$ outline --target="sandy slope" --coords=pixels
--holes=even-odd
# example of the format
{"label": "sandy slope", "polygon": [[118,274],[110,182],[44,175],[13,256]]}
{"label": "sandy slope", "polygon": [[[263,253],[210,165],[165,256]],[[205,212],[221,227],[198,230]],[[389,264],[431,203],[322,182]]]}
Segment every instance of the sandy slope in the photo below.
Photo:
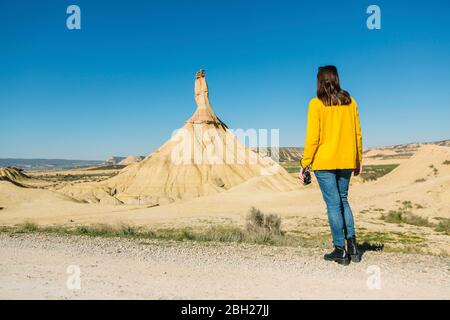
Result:
{"label": "sandy slope", "polygon": [[23,173],[23,171],[14,167],[0,167],[0,180],[9,181],[17,181],[15,182],[24,181],[32,178]]}
{"label": "sandy slope", "polygon": [[126,157],[126,158],[119,162],[119,165],[128,165],[133,164],[139,162],[143,160],[143,157],[140,156],[130,155]]}
{"label": "sandy slope", "polygon": [[413,156],[390,173],[374,182],[366,184],[363,189],[367,190],[369,195],[385,205],[393,198],[400,198],[414,202],[428,208],[427,210],[417,210],[418,213],[426,216],[450,217],[450,165],[443,162],[450,159],[450,148],[431,145],[425,145]]}
{"label": "sandy slope", "polygon": [[71,204],[76,202],[72,199],[62,194],[42,189],[20,187],[7,181],[0,181],[0,202],[1,206],[12,209],[16,209],[33,206],[40,207],[52,206],[64,203]]}
{"label": "sandy slope", "polygon": [[195,77],[194,88],[194,95],[197,107],[194,113],[174,135],[154,152],[141,161],[128,166],[116,176],[106,181],[105,185],[111,189],[111,195],[123,202],[129,204],[143,203],[148,204],[164,204],[182,199],[192,198],[220,193],[239,185],[255,177],[265,176],[265,187],[273,191],[289,191],[296,188],[296,183],[284,168],[270,158],[261,156],[250,149],[239,141],[238,134],[229,129],[214,112],[209,100],[209,91],[204,70],[200,70]]}
{"label": "sandy slope", "polygon": [[[20,235],[12,237],[0,233],[0,299],[24,298],[29,299],[123,299],[127,298],[144,299],[315,299],[446,299],[450,298],[449,258],[367,252],[362,262],[345,267],[321,260],[323,252],[294,248],[287,248],[216,244],[210,245],[190,243],[152,242],[142,243],[113,239],[70,237],[59,237],[39,235]],[[81,290],[68,290],[66,284],[69,275],[65,272],[70,264],[79,266],[81,273]],[[373,273],[369,267],[380,269],[380,289],[369,289],[366,282]]]}
{"label": "sandy slope", "polygon": [[[418,179],[424,178],[425,179],[432,179],[436,177],[446,177],[450,175],[450,165],[446,164],[443,164],[445,160],[450,160],[450,147],[445,147],[430,145],[423,145],[419,151],[392,172],[378,180],[376,184],[388,184],[393,186],[406,185],[411,185]],[[437,171],[435,172],[434,167]]]}
{"label": "sandy slope", "polygon": [[5,181],[20,187],[24,187],[24,188],[28,187],[41,185],[45,185],[44,181],[39,180],[27,175],[20,169],[13,167],[0,167],[0,183]]}
{"label": "sandy slope", "polygon": [[[202,226],[202,225],[234,222],[242,225],[250,207],[255,206],[266,212],[277,213],[283,217],[283,228],[290,230],[306,230],[305,221],[319,219],[326,225],[325,206],[320,192],[316,184],[305,187],[299,185],[298,190],[287,192],[279,192],[267,191],[263,177],[257,177],[241,184],[227,191],[209,196],[183,200],[171,204],[154,207],[122,205],[77,203],[69,198],[47,190],[27,189],[17,187],[7,182],[0,182],[0,207],[5,207],[0,212],[0,225],[15,224],[30,220],[42,225],[61,224],[71,225],[101,223],[126,223],[153,228],[158,227]],[[411,201],[414,206],[421,205],[413,210],[414,214],[427,217],[433,222],[437,223],[436,217],[450,218],[450,166],[442,163],[450,158],[450,147],[425,146],[391,173],[377,181],[353,185],[350,191],[350,198],[358,228],[363,227],[373,231],[387,232],[394,231],[406,234],[414,233],[423,235],[429,244],[438,251],[450,253],[450,237],[438,234],[431,228],[418,228],[405,225],[401,227],[381,222],[379,209],[387,210],[397,210],[403,201]],[[414,182],[421,178],[426,178],[425,182]],[[309,232],[317,232],[314,228]]]}
{"label": "sandy slope", "polygon": [[[326,298],[387,299],[433,298],[446,299],[450,297],[449,258],[386,253],[366,252],[362,264],[353,264],[346,268],[322,261],[322,250],[241,245],[150,242],[144,244],[125,240],[39,235],[0,235],[0,298],[139,298],[252,298],[271,299]],[[209,196],[183,200],[157,207],[80,203],[65,195],[45,189],[22,188],[6,181],[0,182],[0,225],[9,225],[31,220],[42,225],[62,224],[69,225],[100,223],[128,223],[152,228],[159,227],[198,226],[234,223],[243,224],[248,209],[252,206],[283,216],[283,230],[312,234],[328,230],[324,205],[320,191],[315,183],[306,187],[299,185],[297,190],[286,192],[270,192],[270,179],[265,181],[263,177],[256,177],[224,192]],[[352,186],[350,196],[358,233],[363,227],[370,231],[396,232],[406,235],[421,235],[433,253],[450,253],[450,237],[436,232],[431,228],[383,223],[376,209],[396,209],[402,201],[410,201],[423,207],[414,209],[414,214],[429,217],[433,222],[436,216],[450,218],[450,166],[442,164],[450,158],[450,147],[425,146],[391,173],[376,181]],[[65,285],[67,278],[66,267],[73,264],[80,265],[82,273],[82,291],[69,291]],[[381,271],[382,290],[367,289],[367,268],[371,265],[379,266]],[[415,181],[424,178],[422,182]]]}
{"label": "sandy slope", "polygon": [[[75,217],[90,217],[94,219],[96,215],[103,214],[107,212],[113,215],[117,206],[111,205],[92,205],[79,202],[63,194],[49,190],[18,187],[8,182],[0,181],[0,205],[3,209],[0,212],[0,220],[2,225],[19,223],[27,221],[35,221],[42,224],[63,223],[69,223]],[[126,210],[131,210],[134,208],[130,206]]]}
{"label": "sandy slope", "polygon": [[[168,219],[185,218],[192,216],[231,216],[244,214],[251,205],[282,214],[291,214],[309,216],[323,216],[324,206],[320,192],[315,184],[305,187],[299,185],[298,190],[289,192],[268,192],[264,185],[270,183],[270,179],[266,182],[264,177],[257,177],[220,194],[181,201],[168,205],[149,208],[145,206],[107,206],[75,203],[68,198],[51,191],[19,188],[6,182],[0,182],[0,206],[6,207],[0,216],[1,224],[17,223],[26,219],[33,219],[42,224],[67,222],[67,212],[73,212],[72,218],[76,220],[83,217],[83,222],[98,222],[128,220],[146,223],[150,223],[164,216]],[[351,188],[350,195],[356,209],[369,207],[394,208],[397,201],[411,200],[424,206],[418,213],[431,216],[449,216],[450,212],[449,190],[450,176],[450,166],[441,164],[450,157],[450,147],[425,146],[413,157],[401,165],[391,173],[375,182],[364,183]],[[30,203],[35,201],[32,211],[24,210],[24,202]],[[413,182],[421,178],[426,178],[425,182]],[[84,214],[85,212],[98,213],[92,216]],[[438,170],[436,175],[430,165]],[[52,215],[47,211],[58,212]]]}

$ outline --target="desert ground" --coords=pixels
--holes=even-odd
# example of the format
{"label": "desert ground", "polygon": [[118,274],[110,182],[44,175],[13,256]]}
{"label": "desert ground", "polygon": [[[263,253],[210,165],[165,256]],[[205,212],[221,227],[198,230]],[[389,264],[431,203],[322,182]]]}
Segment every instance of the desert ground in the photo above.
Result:
{"label": "desert ground", "polygon": [[[332,245],[323,201],[316,182],[308,186],[299,185],[292,191],[274,191],[256,177],[220,193],[183,199],[163,204],[126,204],[93,198],[91,192],[86,200],[70,190],[100,184],[116,176],[119,169],[81,169],[65,171],[26,172],[3,178],[0,184],[1,265],[0,298],[195,298],[288,298],[387,298],[433,298],[448,299],[450,295],[450,237],[448,228],[450,215],[450,147],[431,144],[422,144],[401,148],[381,148],[365,151],[366,168],[393,166],[378,176],[367,174],[352,180],[350,199],[355,217],[359,243],[380,246],[381,250],[365,252],[362,263],[344,267],[322,261],[322,256]],[[247,215],[251,206],[279,216],[284,237],[292,240],[285,243],[248,243],[244,241],[225,241],[220,237],[200,242],[197,236],[170,237],[178,231],[200,233],[217,227],[245,229]],[[160,231],[170,234],[156,239],[86,234],[66,231],[99,225],[140,230]],[[65,288],[66,265],[79,265],[83,273],[83,290],[69,291]],[[382,277],[382,290],[367,289],[368,266],[380,266]],[[284,167],[296,177],[291,158]]]}
{"label": "desert ground", "polygon": [[[44,173],[36,172],[28,173],[29,180],[17,180],[15,185],[8,181],[0,181],[0,224],[4,226],[11,226],[27,222],[32,222],[43,226],[62,225],[69,226],[90,225],[102,223],[113,224],[127,224],[144,227],[155,228],[207,227],[212,225],[223,224],[244,225],[246,216],[250,207],[256,207],[267,213],[273,213],[282,217],[284,230],[311,234],[328,231],[325,208],[320,191],[315,181],[309,186],[302,186],[299,182],[296,190],[285,192],[278,192],[267,189],[260,181],[259,177],[253,178],[237,186],[223,192],[201,197],[189,198],[162,205],[132,205],[103,203],[100,201],[93,203],[70,197],[66,190],[86,185],[89,189],[92,183],[85,180],[103,181],[115,173],[100,177],[88,178],[93,171],[89,170],[70,170],[65,175],[61,172],[45,173],[51,177],[75,176],[79,180],[51,179],[45,180],[32,177],[42,177]],[[450,148],[436,145],[424,145],[412,156],[401,163],[389,173],[373,181],[362,181],[361,177],[354,178],[349,195],[359,231],[400,233],[421,236],[424,241],[418,245],[426,252],[450,254],[449,236],[444,233],[436,231],[431,226],[450,217],[450,165],[446,164],[450,157]],[[402,223],[389,223],[381,218],[390,212],[410,213],[428,220],[430,226]]]}
{"label": "desert ground", "polygon": [[[22,234],[11,236],[0,233],[0,253],[2,257],[0,264],[0,299],[26,298],[31,299],[448,299],[450,295],[449,258],[413,254],[401,255],[393,253],[373,252],[367,253],[361,263],[344,267],[322,261],[321,250],[314,249],[217,243],[213,244],[202,244],[191,242],[132,241],[121,239],[92,238],[72,236],[64,237],[41,234]],[[78,266],[80,273],[80,287],[70,287],[66,285],[71,273],[69,266]]]}

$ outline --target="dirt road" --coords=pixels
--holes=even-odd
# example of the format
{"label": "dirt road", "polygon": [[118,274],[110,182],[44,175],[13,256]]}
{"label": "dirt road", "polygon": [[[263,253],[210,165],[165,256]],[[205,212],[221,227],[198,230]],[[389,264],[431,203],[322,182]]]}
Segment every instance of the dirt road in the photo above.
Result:
{"label": "dirt road", "polygon": [[370,299],[427,299],[431,298],[450,299],[450,258],[375,252],[366,252],[362,262],[345,267],[322,260],[323,251],[319,250],[257,246],[240,244],[224,244],[181,242],[166,242],[37,234],[0,234],[0,299],[24,298],[29,299],[246,299],[331,299],[337,298]]}

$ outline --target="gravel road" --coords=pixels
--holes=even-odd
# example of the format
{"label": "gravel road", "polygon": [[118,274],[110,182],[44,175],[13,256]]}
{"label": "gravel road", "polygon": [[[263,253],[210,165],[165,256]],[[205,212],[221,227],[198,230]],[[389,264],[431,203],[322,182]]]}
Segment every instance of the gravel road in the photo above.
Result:
{"label": "gravel road", "polygon": [[[1,233],[0,238],[0,299],[222,299],[407,299],[450,299],[450,258],[407,254],[399,254],[380,252],[366,252],[361,263],[345,267],[322,260],[323,251],[299,248],[287,248],[238,244],[151,241],[40,234],[11,234]],[[77,275],[80,271],[79,282]]]}

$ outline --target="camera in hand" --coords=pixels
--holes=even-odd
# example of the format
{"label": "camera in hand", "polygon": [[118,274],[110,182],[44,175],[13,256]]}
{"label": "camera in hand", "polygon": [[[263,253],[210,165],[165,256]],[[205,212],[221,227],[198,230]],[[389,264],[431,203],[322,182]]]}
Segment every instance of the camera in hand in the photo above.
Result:
{"label": "camera in hand", "polygon": [[310,171],[305,171],[302,173],[303,179],[303,184],[306,185],[307,185],[311,183],[311,175]]}

